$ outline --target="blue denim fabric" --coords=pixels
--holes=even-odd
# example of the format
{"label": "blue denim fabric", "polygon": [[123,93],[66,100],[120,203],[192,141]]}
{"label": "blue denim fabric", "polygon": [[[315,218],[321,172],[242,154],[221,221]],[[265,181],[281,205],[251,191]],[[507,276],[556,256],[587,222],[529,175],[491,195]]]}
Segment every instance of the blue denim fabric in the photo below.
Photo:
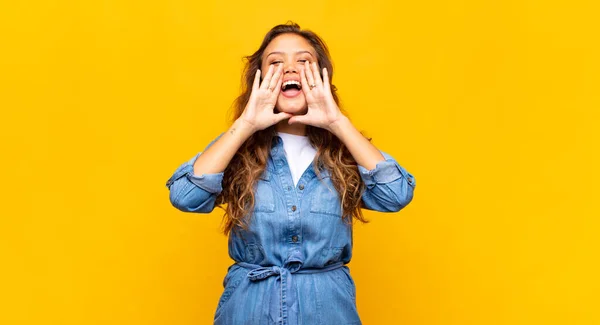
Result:
{"label": "blue denim fabric", "polygon": [[[214,324],[223,325],[255,324],[310,325],[320,324],[329,325],[361,324],[356,307],[355,284],[346,265],[352,258],[352,227],[343,222],[340,196],[334,188],[328,171],[324,170],[317,176],[312,165],[307,168],[295,187],[286,159],[281,138],[276,136],[266,168],[255,187],[255,205],[249,229],[229,233],[229,255],[236,263],[230,266],[223,282],[224,288],[215,315]],[[392,156],[381,151],[386,161],[379,162],[374,169],[368,170],[359,164],[358,169],[367,188],[362,196],[363,208],[383,212],[397,212],[411,202],[416,184],[414,176],[401,167]],[[200,153],[181,165],[167,182],[171,203],[180,210],[186,212],[209,213],[214,209],[215,201],[222,188],[223,173],[193,175],[193,165]]]}

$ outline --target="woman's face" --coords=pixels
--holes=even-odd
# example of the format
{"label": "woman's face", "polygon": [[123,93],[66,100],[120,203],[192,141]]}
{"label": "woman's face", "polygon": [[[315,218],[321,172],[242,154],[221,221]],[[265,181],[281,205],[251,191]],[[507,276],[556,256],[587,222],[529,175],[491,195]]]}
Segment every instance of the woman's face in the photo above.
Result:
{"label": "woman's face", "polygon": [[[307,107],[306,99],[301,89],[300,70],[304,68],[305,61],[311,62],[317,62],[316,52],[307,40],[301,36],[294,34],[282,34],[273,39],[266,48],[263,54],[262,59],[261,73],[263,79],[271,63],[276,69],[279,65],[283,65],[283,81],[276,105],[277,111],[290,113],[294,115],[301,115],[306,113]],[[295,81],[299,84],[292,83],[285,84],[289,81]]]}

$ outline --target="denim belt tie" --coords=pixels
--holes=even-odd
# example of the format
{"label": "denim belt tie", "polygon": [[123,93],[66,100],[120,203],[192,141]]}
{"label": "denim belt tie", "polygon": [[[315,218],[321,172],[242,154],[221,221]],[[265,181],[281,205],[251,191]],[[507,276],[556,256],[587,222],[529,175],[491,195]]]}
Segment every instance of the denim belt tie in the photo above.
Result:
{"label": "denim belt tie", "polygon": [[264,266],[241,262],[236,262],[237,265],[250,270],[247,276],[251,282],[260,281],[272,276],[277,276],[280,281],[280,290],[281,294],[280,307],[280,319],[279,324],[283,325],[287,325],[287,305],[294,305],[296,297],[293,293],[288,297],[286,296],[287,292],[291,290],[291,281],[288,280],[291,274],[308,274],[325,272],[337,269],[345,265],[341,262],[331,264],[323,268],[308,268],[302,269],[298,267],[292,268],[277,266]]}

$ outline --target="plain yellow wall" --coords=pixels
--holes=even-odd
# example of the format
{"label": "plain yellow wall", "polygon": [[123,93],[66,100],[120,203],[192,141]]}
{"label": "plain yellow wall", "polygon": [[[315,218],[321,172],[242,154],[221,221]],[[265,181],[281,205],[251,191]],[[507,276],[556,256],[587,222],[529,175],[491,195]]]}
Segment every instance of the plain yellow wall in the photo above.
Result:
{"label": "plain yellow wall", "polygon": [[357,302],[364,324],[448,325],[543,324],[599,324],[599,244],[598,172],[600,84],[598,8],[594,1],[359,1],[252,2],[246,1],[12,1],[0,2],[0,108],[2,204],[0,210],[1,324],[211,324],[229,260],[225,237],[219,231],[222,210],[206,215],[185,214],[170,206],[165,182],[178,165],[190,158],[227,127],[227,111],[238,92],[243,55],[252,54],[269,28],[290,19],[322,35],[330,47],[335,66],[334,82],[355,126],[373,138],[373,144],[395,156],[418,180],[415,199],[406,209],[394,214],[366,213],[372,223],[356,226],[354,258],[350,266],[357,285]]}

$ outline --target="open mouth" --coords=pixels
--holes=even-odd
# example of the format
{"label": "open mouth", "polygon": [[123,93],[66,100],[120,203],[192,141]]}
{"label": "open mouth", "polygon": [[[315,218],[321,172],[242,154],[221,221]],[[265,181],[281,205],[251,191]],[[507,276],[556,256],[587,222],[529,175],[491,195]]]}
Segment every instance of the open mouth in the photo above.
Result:
{"label": "open mouth", "polygon": [[295,80],[288,80],[282,84],[281,90],[283,95],[286,97],[294,97],[300,93],[302,87],[300,82]]}

